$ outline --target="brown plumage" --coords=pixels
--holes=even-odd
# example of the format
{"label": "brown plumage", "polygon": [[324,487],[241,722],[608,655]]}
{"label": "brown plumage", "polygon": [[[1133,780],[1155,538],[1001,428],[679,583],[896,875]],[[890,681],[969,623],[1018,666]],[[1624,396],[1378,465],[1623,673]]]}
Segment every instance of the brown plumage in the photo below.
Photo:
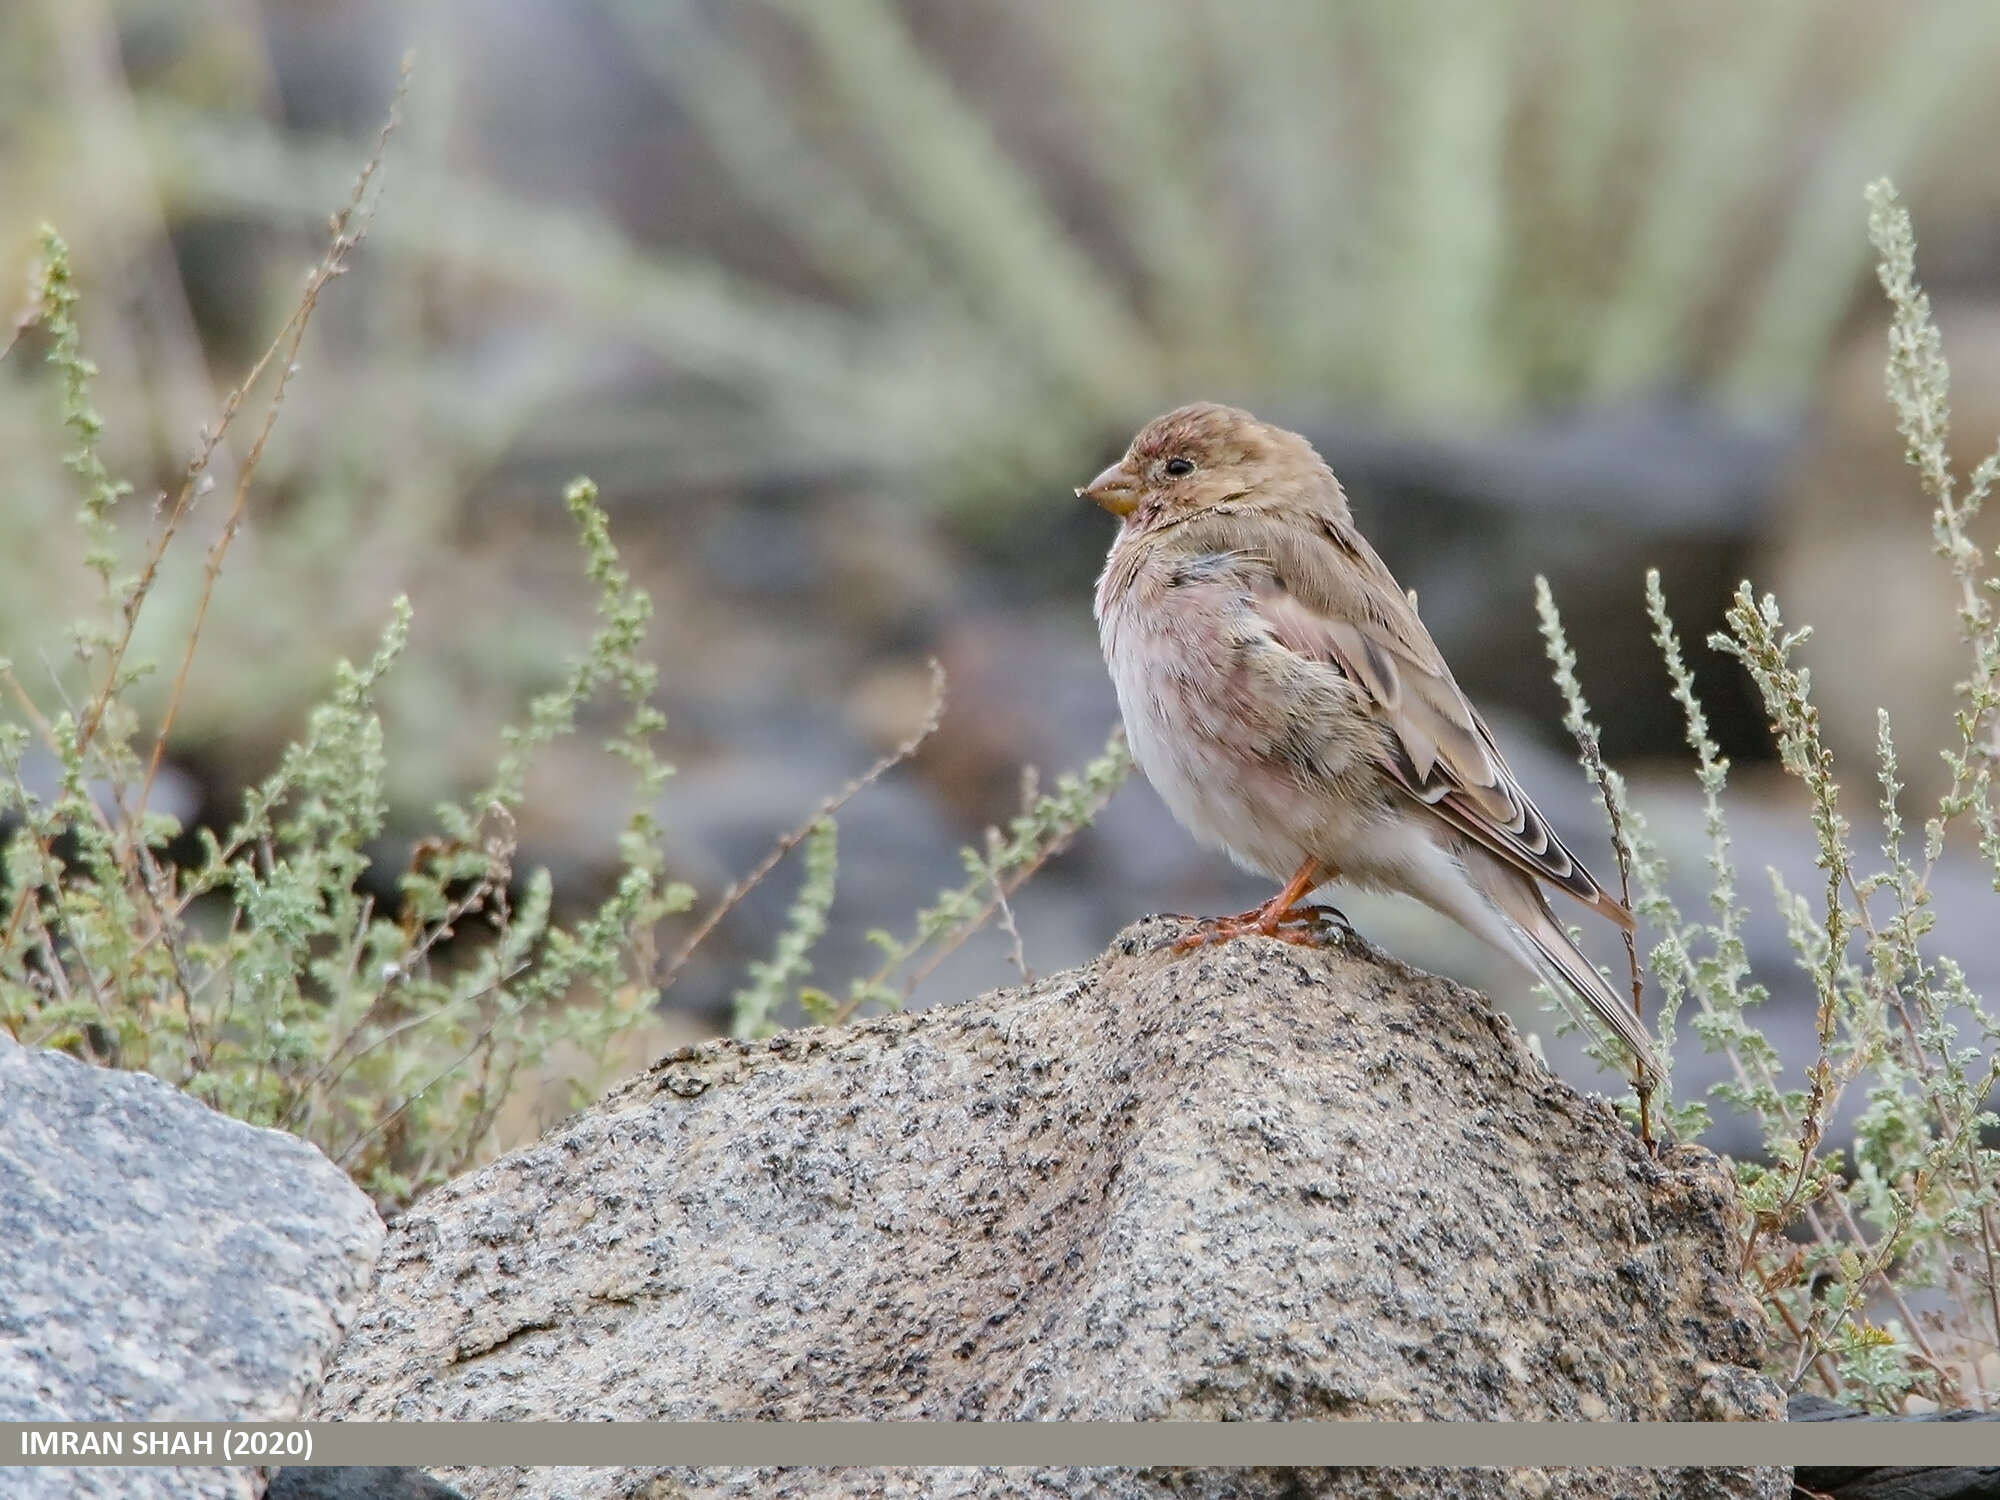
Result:
{"label": "brown plumage", "polygon": [[1197,838],[1285,887],[1265,908],[1208,926],[1215,940],[1252,930],[1282,936],[1301,897],[1331,879],[1413,895],[1584,1000],[1650,1071],[1655,1065],[1645,1029],[1567,936],[1541,894],[1546,880],[1629,931],[1634,920],[1562,844],[1514,777],[1402,589],[1355,526],[1340,484],[1307,440],[1233,408],[1202,403],[1173,411],[1145,426],[1122,459],[1078,492],[1123,519],[1096,591],[1101,638],[1135,757],[1171,810]]}

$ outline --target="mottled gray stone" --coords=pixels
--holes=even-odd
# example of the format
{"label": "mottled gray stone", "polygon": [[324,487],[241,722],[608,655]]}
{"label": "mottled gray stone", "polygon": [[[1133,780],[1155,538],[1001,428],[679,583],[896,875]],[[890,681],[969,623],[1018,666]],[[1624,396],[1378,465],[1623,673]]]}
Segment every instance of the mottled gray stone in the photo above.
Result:
{"label": "mottled gray stone", "polygon": [[823,1500],[1150,1500],[1506,1500],[1625,1500],[1629,1497],[1671,1496],[1676,1500],[1786,1500],[1791,1486],[1783,1468],[1578,1469],[1478,1468],[1127,1468],[926,1466],[922,1467],[785,1468],[553,1469],[496,1468],[449,1471],[474,1494],[494,1500]]}
{"label": "mottled gray stone", "polygon": [[404,1466],[372,1466],[326,1467],[283,1467],[274,1473],[263,1500],[464,1500],[457,1491],[416,1468]]}
{"label": "mottled gray stone", "polygon": [[[1156,918],[1130,929],[1097,964],[950,1009],[677,1052],[531,1146],[432,1193],[399,1222],[320,1402],[322,1417],[378,1419],[982,1418],[987,1419],[1783,1419],[1779,1391],[1756,1373],[1760,1324],[1733,1271],[1741,1227],[1727,1173],[1695,1147],[1651,1158],[1603,1100],[1582,1096],[1543,1069],[1478,995],[1384,959],[1353,938],[1318,952],[1255,939],[1176,956],[1177,922]],[[723,1471],[466,1471],[447,1474],[468,1496],[870,1492],[886,1471],[746,1476]],[[1531,1494],[1520,1476],[1408,1478],[1417,1488],[1389,1492],[1360,1471],[1324,1472],[1310,1490],[1223,1470],[1051,1480],[1066,1494]],[[1626,1473],[1613,1481],[1554,1475],[1548,1495],[1782,1494],[1781,1473]],[[911,1476],[903,1493],[1026,1494],[1024,1472]]]}
{"label": "mottled gray stone", "polygon": [[[385,1230],[367,1198],[320,1152],[291,1135],[237,1123],[149,1075],[96,1068],[61,1054],[25,1048],[0,1034],[0,1420],[284,1420],[300,1417],[365,1286]],[[259,1493],[252,1469],[40,1468],[11,1471],[8,1496],[233,1497]]]}

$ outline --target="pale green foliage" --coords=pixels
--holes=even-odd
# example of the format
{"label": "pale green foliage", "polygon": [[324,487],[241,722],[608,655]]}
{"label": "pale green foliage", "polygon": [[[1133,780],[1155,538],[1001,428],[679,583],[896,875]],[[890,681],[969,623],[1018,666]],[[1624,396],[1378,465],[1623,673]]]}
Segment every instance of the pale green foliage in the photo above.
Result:
{"label": "pale green foliage", "polygon": [[[10,830],[0,865],[0,1023],[17,1039],[155,1073],[245,1120],[290,1129],[316,1142],[385,1202],[395,1202],[490,1151],[493,1117],[523,1068],[542,1066],[561,1040],[595,1063],[615,1035],[645,1014],[654,995],[653,927],[692,898],[664,876],[651,809],[668,768],[655,755],[654,669],[641,656],[650,603],[621,567],[592,484],[578,480],[565,495],[599,600],[600,627],[557,686],[533,701],[526,727],[509,731],[491,783],[463,805],[439,809],[442,837],[423,843],[398,882],[398,917],[379,914],[364,882],[387,817],[385,733],[377,693],[406,645],[412,607],[399,600],[369,662],[336,666],[332,689],[223,838],[201,829],[195,856],[170,864],[164,853],[182,830],[147,806],[153,767],[133,746],[138,720],[124,696],[142,671],[125,657],[167,547],[243,391],[233,397],[178,500],[163,504],[143,569],[122,580],[111,506],[125,490],[104,465],[67,252],[53,232],[45,237],[36,308],[74,442],[87,563],[103,583],[100,614],[76,631],[76,669],[88,700],[73,707],[62,674],[43,692],[0,662],[10,700],[0,722],[0,818]],[[606,748],[630,766],[634,800],[613,892],[574,923],[556,921],[546,874],[529,875],[514,899],[514,823],[535,753],[574,729],[578,708],[607,692],[625,705],[625,723]],[[237,488],[238,513],[318,294],[365,233],[379,149],[335,223],[329,251],[270,355],[284,360]],[[208,553],[211,587],[234,521]]]}
{"label": "pale green foliage", "polygon": [[837,830],[834,813],[911,755],[936,728],[943,711],[943,672],[933,663],[933,700],[923,721],[908,739],[822,803],[809,822],[784,836],[756,868],[723,895],[665,970],[669,983],[689,954],[752,887],[761,882],[792,849],[804,843],[804,875],[770,959],[749,964],[747,982],[733,997],[733,1031],[740,1037],[766,1036],[780,1027],[779,1012],[792,999],[809,1021],[838,1024],[867,1009],[899,1010],[934,968],[998,914],[1012,942],[1014,962],[1026,973],[1021,934],[1014,925],[1008,898],[1088,826],[1129,775],[1133,764],[1121,730],[1113,730],[1103,751],[1077,772],[1060,775],[1052,793],[1040,794],[1032,768],[1023,773],[1023,810],[1003,829],[988,828],[983,850],[968,845],[960,851],[967,882],[939,893],[935,903],[918,913],[907,938],[874,929],[867,937],[883,956],[874,971],[851,980],[844,998],[801,982],[811,974],[811,951],[824,933],[837,885]]}
{"label": "pale green foliage", "polygon": [[811,974],[810,952],[825,932],[837,881],[837,825],[830,816],[814,822],[804,841],[804,875],[799,893],[789,911],[786,925],[770,960],[752,962],[747,968],[749,982],[733,996],[733,1034],[744,1039],[770,1035],[779,1028],[774,1014],[789,992]]}
{"label": "pale green foliage", "polygon": [[1061,775],[1053,792],[1035,795],[1030,782],[1024,810],[1010,822],[1004,836],[989,839],[983,850],[967,845],[960,853],[968,878],[964,884],[942,891],[935,902],[917,915],[911,933],[902,939],[881,930],[868,935],[884,956],[875,971],[852,982],[847,1000],[835,1008],[826,997],[816,997],[813,1008],[842,1018],[869,1004],[898,1009],[932,969],[1000,910],[1012,894],[1091,822],[1129,775],[1133,764],[1121,729],[1113,731],[1103,751],[1077,772]]}
{"label": "pale green foliage", "polygon": [[85,486],[79,514],[87,544],[86,561],[109,591],[116,560],[111,512],[117,501],[131,491],[131,484],[112,479],[99,452],[103,421],[91,402],[90,385],[98,370],[84,355],[74,310],[78,299],[67,246],[53,228],[45,225],[41,234],[43,265],[37,296],[37,315],[49,338],[48,363],[60,371],[63,379],[63,423],[78,446],[65,456],[65,463]]}
{"label": "pale green foliage", "polygon": [[[1628,824],[1633,820],[1620,777],[1604,763],[1599,736],[1576,674],[1577,657],[1568,643],[1548,580],[1537,576],[1535,603],[1542,635],[1553,667],[1553,677],[1565,701],[1564,723],[1578,742],[1583,766],[1606,809],[1623,886],[1628,886],[1638,856]],[[1602,1064],[1614,1068],[1629,1065],[1635,1067],[1568,990],[1543,986],[1541,990],[1563,1010],[1568,1026],[1582,1028],[1592,1036],[1586,1052]],[[1635,1071],[1635,1083],[1644,1089],[1647,1102],[1663,1080],[1642,1080]],[[1636,950],[1628,936],[1627,945],[1633,969],[1637,966]],[[1672,1039],[1670,1031],[1662,1034],[1669,1045]],[[1650,1114],[1642,1124],[1650,1131]],[[1622,893],[1630,901],[1629,888]]]}
{"label": "pale green foliage", "polygon": [[[662,877],[649,807],[665,768],[649,746],[659,716],[645,701],[652,676],[635,654],[647,605],[616,567],[592,488],[578,483],[568,493],[590,548],[605,623],[563,686],[536,700],[528,729],[512,733],[492,785],[466,807],[439,809],[444,838],[425,845],[400,880],[401,916],[382,917],[361,884],[386,817],[384,729],[375,707],[376,688],[403,648],[412,611],[400,602],[370,663],[336,668],[334,689],[273,773],[247,794],[241,818],[224,839],[202,831],[200,856],[175,870],[157,858],[177,829],[117,796],[108,803],[89,789],[118,758],[97,748],[76,755],[74,723],[66,714],[46,726],[64,768],[62,795],[50,802],[29,790],[20,771],[28,731],[5,725],[0,809],[21,818],[8,845],[0,970],[0,1020],[17,1038],[155,1072],[244,1120],[290,1129],[314,1141],[386,1202],[463,1168],[488,1149],[492,1118],[522,1069],[541,1065],[561,1039],[592,1060],[651,1004],[652,928],[692,894]],[[571,730],[575,709],[605,682],[628,694],[630,722],[611,747],[633,764],[636,796],[621,879],[596,909],[569,926],[553,922],[546,874],[530,875],[519,903],[509,899],[520,786],[534,749]],[[479,929],[470,958],[433,951],[467,926]]]}
{"label": "pale green foliage", "polygon": [[[1723,802],[1728,769],[1706,727],[1656,573],[1647,578],[1647,606],[1696,758],[1709,846],[1710,921],[1684,919],[1665,889],[1665,869],[1618,785],[1606,789],[1621,853],[1638,887],[1637,909],[1657,936],[1649,958],[1669,1042],[1676,1013],[1692,1001],[1696,1035],[1731,1064],[1718,1098],[1759,1122],[1764,1159],[1736,1164],[1751,1222],[1744,1263],[1769,1313],[1776,1371],[1794,1384],[1813,1377],[1834,1394],[1893,1409],[1915,1394],[1947,1405],[1990,1404],[1995,1395],[1980,1360],[2000,1342],[2000,1225],[1994,1217],[2000,1154],[1984,1143],[2000,1122],[1988,1105],[2000,1072],[2000,1014],[1970,988],[1959,965],[1929,949],[1932,879],[1949,843],[1970,842],[2000,885],[2000,817],[1992,806],[1991,763],[2000,698],[2000,626],[1990,602],[2000,583],[1966,530],[2000,474],[2000,452],[1980,465],[1962,491],[1947,459],[1948,372],[1928,303],[1915,281],[1911,223],[1886,182],[1870,188],[1870,231],[1893,312],[1887,387],[1909,458],[1934,506],[1934,544],[1961,596],[1960,629],[1971,658],[1951,743],[1941,751],[1953,775],[1914,855],[1902,820],[1897,752],[1886,713],[1878,721],[1880,864],[1860,855],[1798,649],[1810,632],[1786,627],[1777,602],[1743,584],[1710,645],[1739,661],[1759,690],[1784,769],[1804,786],[1825,884],[1811,898],[1770,877],[1793,952],[1816,997],[1816,1056],[1793,1078],[1751,1017],[1767,989],[1751,975]],[[1546,589],[1540,602],[1559,684],[1589,762],[1595,735]],[[1851,1153],[1826,1146],[1827,1121],[1849,1094],[1861,1097]],[[1664,1091],[1665,1119],[1677,1134],[1695,1134],[1708,1122],[1701,1102],[1676,1105]],[[1945,1311],[1919,1318],[1914,1298],[1940,1292]]]}
{"label": "pale green foliage", "polygon": [[[967,845],[960,853],[968,878],[964,884],[940,892],[936,901],[917,915],[908,936],[900,938],[879,929],[868,935],[883,957],[874,970],[851,981],[844,999],[816,987],[799,986],[795,996],[807,1020],[838,1024],[867,1009],[900,1009],[932,969],[1000,913],[1008,924],[1020,963],[1020,934],[1012,928],[1007,899],[1087,826],[1130,774],[1132,762],[1121,731],[1114,731],[1102,752],[1078,771],[1060,776],[1052,793],[1037,794],[1031,775],[1026,779],[1023,811],[1002,830],[990,830],[983,850]],[[830,810],[908,754],[936,722],[937,707],[919,735],[828,803],[806,838],[806,875],[771,960],[751,965],[751,982],[735,995],[735,1029],[739,1035],[762,1035],[775,1028],[774,1014],[791,989],[810,972],[809,951],[822,933],[835,890],[834,830]],[[724,899],[727,905],[741,894],[740,888]]]}
{"label": "pale green foliage", "polygon": [[[221,566],[318,299],[372,224],[379,142],[291,319],[210,430],[179,494],[163,499],[139,569],[119,577],[122,538],[111,509],[127,489],[106,466],[67,248],[49,231],[34,306],[73,443],[86,562],[100,581],[98,613],[75,630],[73,670],[39,693],[0,661],[10,705],[0,720],[0,815],[11,827],[0,857],[0,1024],[20,1040],[155,1073],[247,1121],[289,1129],[315,1142],[389,1204],[490,1154],[496,1114],[524,1074],[550,1069],[562,1044],[577,1091],[599,1083],[609,1043],[644,1016],[689,949],[662,969],[653,945],[657,924],[692,903],[692,891],[665,878],[653,807],[670,768],[656,756],[655,670],[642,653],[652,604],[619,560],[594,484],[578,479],[564,494],[598,598],[599,628],[503,740],[491,778],[467,799],[437,808],[437,835],[420,841],[395,881],[396,914],[377,911],[374,853],[389,827],[391,753],[379,700],[408,643],[413,606],[399,598],[367,663],[336,665],[331,689],[225,834],[197,829],[190,858],[174,823],[147,807],[167,728],[144,754],[137,744],[142,713],[127,696],[150,668],[131,651],[172,542],[206,487],[203,475],[260,374],[275,369],[260,428],[234,484],[233,509],[207,556],[202,606]],[[969,883],[921,914],[908,941],[880,938],[887,960],[839,1005],[803,986],[835,892],[838,807],[912,752],[942,712],[942,684],[920,732],[829,801],[749,878],[760,880],[791,847],[804,843],[803,885],[770,961],[752,964],[736,1000],[738,1034],[767,1035],[790,1000],[821,1016],[901,1003],[922,973],[891,983],[915,961],[948,953],[1089,820],[1130,769],[1121,741],[1026,809],[982,854],[965,851]],[[632,800],[613,888],[594,909],[562,922],[547,872],[517,872],[515,829],[538,753],[575,730],[583,705],[609,697],[624,717],[604,748],[629,768]],[[163,716],[170,725],[195,650],[201,607]],[[697,942],[746,887],[716,902]]]}

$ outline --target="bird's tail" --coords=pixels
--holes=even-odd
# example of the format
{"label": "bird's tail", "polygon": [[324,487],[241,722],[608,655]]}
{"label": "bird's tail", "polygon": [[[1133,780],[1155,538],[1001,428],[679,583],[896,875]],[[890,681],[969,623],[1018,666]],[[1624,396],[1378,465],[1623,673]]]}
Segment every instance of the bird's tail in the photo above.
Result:
{"label": "bird's tail", "polygon": [[1621,999],[1572,940],[1551,911],[1535,880],[1496,861],[1468,862],[1476,883],[1501,911],[1520,940],[1520,957],[1543,980],[1575,994],[1611,1029],[1648,1074],[1658,1078],[1660,1070],[1650,1037],[1627,1000]]}

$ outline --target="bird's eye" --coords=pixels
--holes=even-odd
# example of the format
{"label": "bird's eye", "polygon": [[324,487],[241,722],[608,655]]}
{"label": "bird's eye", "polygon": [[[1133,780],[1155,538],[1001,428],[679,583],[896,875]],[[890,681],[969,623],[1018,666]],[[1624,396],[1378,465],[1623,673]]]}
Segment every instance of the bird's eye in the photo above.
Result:
{"label": "bird's eye", "polygon": [[1184,457],[1177,456],[1167,460],[1164,466],[1164,472],[1169,476],[1178,478],[1193,473],[1195,466],[1192,461]]}

